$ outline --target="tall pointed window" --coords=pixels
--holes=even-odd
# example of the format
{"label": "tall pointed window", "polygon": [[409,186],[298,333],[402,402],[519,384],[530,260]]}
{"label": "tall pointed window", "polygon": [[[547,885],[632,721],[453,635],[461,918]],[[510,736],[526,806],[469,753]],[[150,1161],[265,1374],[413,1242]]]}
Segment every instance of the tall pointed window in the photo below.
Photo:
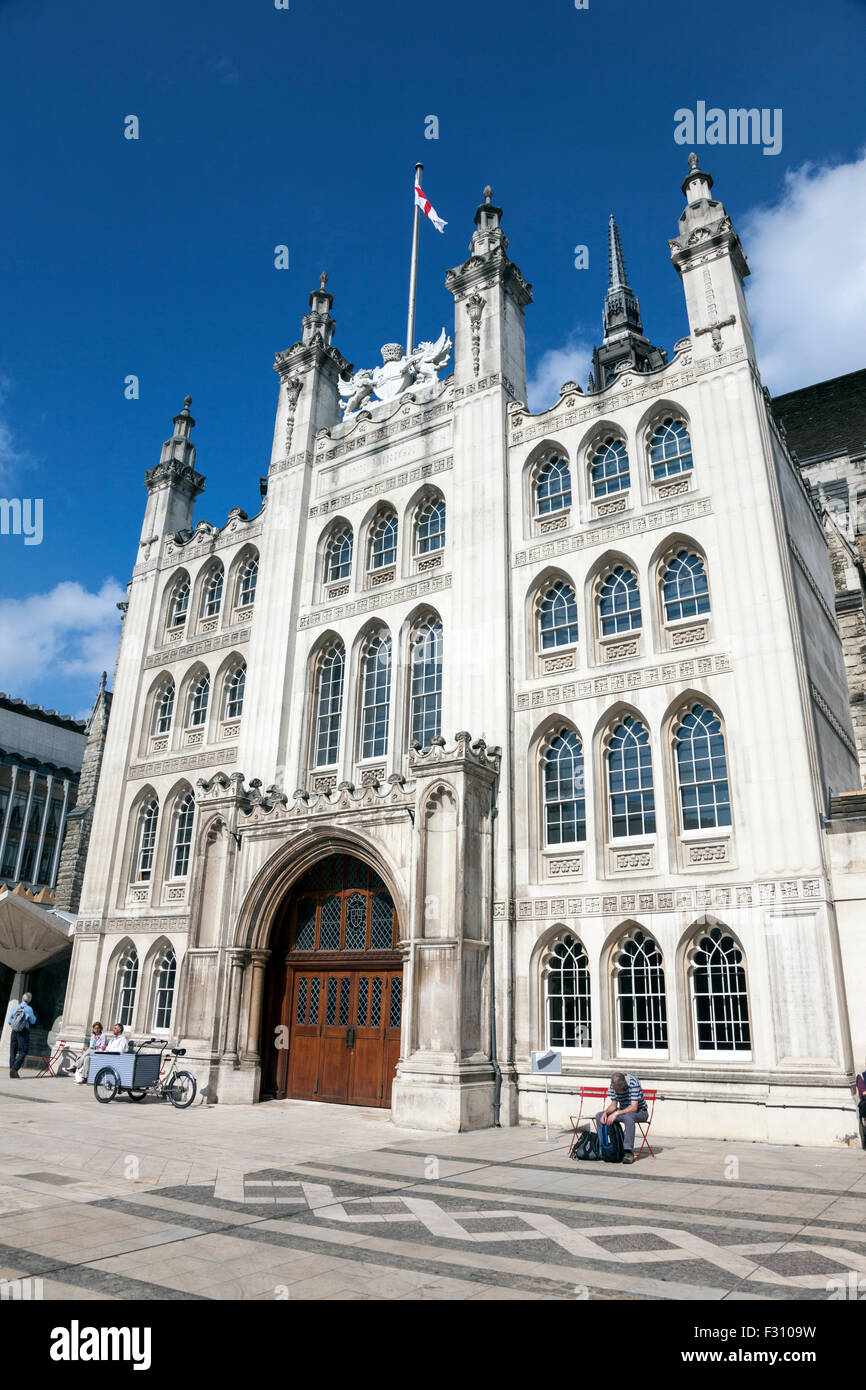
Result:
{"label": "tall pointed window", "polygon": [[666,1009],[665,978],[662,955],[655,942],[639,929],[621,945],[615,964],[615,992],[618,1047],[621,1052],[636,1050],[665,1050],[668,1045]]}
{"label": "tall pointed window", "polygon": [[691,952],[689,965],[695,1044],[699,1052],[722,1052],[750,1051],[751,1045],[746,977],[742,953],[733,938],[715,925],[710,931],[696,939]]}
{"label": "tall pointed window", "polygon": [[588,958],[582,942],[567,934],[552,950],[545,964],[545,985],[547,1024],[547,1046],[554,1049],[587,1050],[591,1049],[591,1008],[590,975]]}
{"label": "tall pointed window", "polygon": [[384,632],[372,637],[364,655],[362,685],[361,758],[384,757],[388,750],[392,644],[390,636]]}
{"label": "tall pointed window", "polygon": [[655,819],[652,758],[648,732],[642,722],[629,715],[612,730],[607,753],[608,777],[609,821],[611,838],[617,838],[655,834]]}
{"label": "tall pointed window", "polygon": [[172,629],[181,627],[185,624],[188,612],[190,593],[190,584],[188,579],[184,579],[178,586],[175,591],[170,605],[168,627]]}
{"label": "tall pointed window", "polygon": [[189,790],[179,803],[175,812],[173,842],[171,852],[171,875],[175,878],[184,878],[188,875],[195,808],[194,794]]}
{"label": "tall pointed window", "polygon": [[246,674],[246,666],[244,662],[240,662],[231,673],[226,683],[225,694],[225,706],[224,719],[230,720],[239,718],[243,714]]}
{"label": "tall pointed window", "polygon": [[353,548],[353,534],[350,526],[343,526],[334,531],[327,545],[325,565],[325,579],[327,583],[331,583],[348,578],[351,572]]}
{"label": "tall pointed window", "polygon": [[170,680],[160,693],[156,701],[153,734],[165,734],[171,729],[175,698],[175,687],[174,682]]}
{"label": "tall pointed window", "polygon": [[410,739],[424,748],[428,748],[432,739],[441,735],[442,699],[442,624],[438,619],[431,617],[422,622],[412,633],[411,643],[410,700]]}
{"label": "tall pointed window", "polygon": [[567,462],[561,458],[553,458],[545,462],[537,474],[535,491],[536,497],[536,516],[542,516],[569,508],[572,501],[572,496],[570,472]]}
{"label": "tall pointed window", "polygon": [[134,882],[149,882],[152,876],[159,816],[159,799],[155,796],[141,809],[138,831],[134,871]]}
{"label": "tall pointed window", "polygon": [[165,1032],[170,1029],[176,978],[176,956],[173,948],[169,946],[164,952],[155,976],[153,1017],[151,1027],[157,1031]]}
{"label": "tall pointed window", "polygon": [[642,624],[639,586],[635,573],[620,564],[605,578],[599,589],[598,602],[600,633],[603,638],[641,629]]}
{"label": "tall pointed window", "polygon": [[697,554],[681,549],[669,562],[662,575],[662,592],[665,622],[669,624],[709,613],[710,607],[707,578],[703,561]]}
{"label": "tall pointed window", "polygon": [[668,417],[654,429],[649,442],[649,454],[653,481],[659,481],[691,470],[693,466],[691,444],[687,426],[680,420]]}
{"label": "tall pointed window", "polygon": [[564,728],[551,740],[544,757],[543,778],[545,829],[545,841],[549,847],[586,841],[586,822],[583,746],[574,732]]}
{"label": "tall pointed window", "polygon": [[243,565],[238,575],[236,607],[240,608],[252,605],[255,599],[257,584],[259,564],[258,558],[253,556]]}
{"label": "tall pointed window", "polygon": [[598,499],[629,489],[630,484],[630,474],[627,450],[624,442],[613,436],[609,436],[597,446],[592,458],[590,470],[593,498]]}
{"label": "tall pointed window", "polygon": [[446,505],[443,498],[426,500],[421,506],[417,514],[415,529],[415,553],[420,556],[430,554],[440,550],[444,547],[446,531]]}
{"label": "tall pointed window", "polygon": [[220,611],[223,591],[224,573],[221,563],[211,573],[205,584],[202,605],[202,617],[205,618],[217,616]]}
{"label": "tall pointed window", "polygon": [[687,831],[731,826],[731,812],[724,737],[718,715],[697,703],[681,720],[675,736],[676,763],[682,830]]}
{"label": "tall pointed window", "polygon": [[542,596],[538,608],[539,643],[541,650],[578,643],[578,625],[577,604],[574,589],[568,584],[562,581],[556,581]]}
{"label": "tall pointed window", "polygon": [[380,516],[372,528],[370,540],[370,569],[375,570],[391,567],[396,563],[398,530],[397,516],[391,512]]}
{"label": "tall pointed window", "polygon": [[138,954],[134,947],[130,947],[120,964],[118,976],[118,993],[113,1022],[117,1022],[125,1028],[132,1026],[139,971]]}
{"label": "tall pointed window", "polygon": [[188,727],[200,727],[206,723],[210,688],[210,680],[208,674],[203,674],[195,682],[190,690]]}
{"label": "tall pointed window", "polygon": [[319,667],[314,740],[314,758],[316,767],[334,766],[338,759],[344,682],[345,652],[342,642],[336,642],[324,653]]}

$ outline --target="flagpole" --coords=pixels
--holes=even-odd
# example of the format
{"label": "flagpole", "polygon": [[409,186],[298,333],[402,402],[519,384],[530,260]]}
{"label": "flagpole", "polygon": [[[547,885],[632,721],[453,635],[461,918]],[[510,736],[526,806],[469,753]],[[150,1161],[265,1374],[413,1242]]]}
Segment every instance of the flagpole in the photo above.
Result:
{"label": "flagpole", "polygon": [[415,167],[413,190],[414,213],[412,243],[406,351],[407,357],[412,353],[414,345],[415,314],[418,258],[419,223],[420,208],[416,200],[414,191],[415,185],[420,186],[420,175],[423,170],[423,164],[417,163]]}

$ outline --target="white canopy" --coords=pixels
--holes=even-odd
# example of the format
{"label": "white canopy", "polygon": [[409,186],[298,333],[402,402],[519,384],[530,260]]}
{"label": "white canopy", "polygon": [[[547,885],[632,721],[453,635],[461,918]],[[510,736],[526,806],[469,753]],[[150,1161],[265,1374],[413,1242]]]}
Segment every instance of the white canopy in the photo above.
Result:
{"label": "white canopy", "polygon": [[70,924],[65,918],[54,914],[49,909],[5,888],[0,888],[0,962],[17,972],[35,969],[71,945]]}

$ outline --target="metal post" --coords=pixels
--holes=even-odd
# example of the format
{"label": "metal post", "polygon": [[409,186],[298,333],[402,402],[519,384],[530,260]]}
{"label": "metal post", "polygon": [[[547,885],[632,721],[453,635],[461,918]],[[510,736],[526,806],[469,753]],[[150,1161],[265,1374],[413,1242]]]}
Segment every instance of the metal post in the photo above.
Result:
{"label": "metal post", "polygon": [[415,185],[420,185],[420,177],[424,164],[416,163],[413,186],[413,201],[414,209],[410,277],[409,301],[407,331],[406,356],[411,355],[414,345],[415,313],[417,276],[419,230],[420,208],[415,200]]}

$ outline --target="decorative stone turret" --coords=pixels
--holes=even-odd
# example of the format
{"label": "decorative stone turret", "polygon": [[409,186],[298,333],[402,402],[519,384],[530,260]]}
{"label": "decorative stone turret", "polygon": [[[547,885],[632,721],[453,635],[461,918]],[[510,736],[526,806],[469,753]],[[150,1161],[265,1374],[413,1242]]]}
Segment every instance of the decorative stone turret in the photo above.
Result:
{"label": "decorative stone turret", "polygon": [[195,468],[196,450],[191,438],[191,430],[196,424],[190,413],[191,397],[186,396],[182,410],[173,418],[174,430],[172,435],[162,446],[159,463],[145,474],[145,485],[149,493],[141,535],[141,560],[147,560],[153,543],[163,536],[191,528],[195,501],[204,489],[205,479]]}
{"label": "decorative stone turret", "polygon": [[327,274],[322,272],[318,289],[314,289],[309,296],[309,312],[302,317],[302,339],[275,356],[274,369],[279,374],[282,390],[277,412],[272,461],[272,470],[298,451],[298,443],[302,438],[310,441],[318,429],[332,427],[340,418],[338,382],[341,375],[351,373],[353,367],[332,344],[336,325],[330,313],[334,296],[325,289]]}
{"label": "decorative stone turret", "polygon": [[723,203],[711,197],[713,178],[700,168],[697,154],[689,154],[689,171],[681,187],[688,202],[679,219],[679,235],[669,241],[672,260],[683,282],[695,361],[715,358],[725,350],[744,344],[749,356],[754,360],[754,348],[746,305],[743,281],[749,270],[744,252]]}
{"label": "decorative stone turret", "polygon": [[75,914],[78,910],[92,825],[93,812],[108,730],[112,696],[106,688],[107,673],[103,671],[98,692],[87,725],[87,738],[79,781],[76,805],[68,816],[58,872],[54,905],[59,910]]}
{"label": "decorative stone turret", "polygon": [[488,184],[474,218],[476,229],[470,241],[470,260],[446,273],[446,286],[455,297],[455,344],[454,375],[456,385],[472,384],[497,372],[502,377],[511,396],[523,400],[526,394],[525,343],[523,317],[524,307],[532,301],[531,288],[516,265],[507,256],[508,239],[501,228],[502,209],[492,203],[492,190]]}

